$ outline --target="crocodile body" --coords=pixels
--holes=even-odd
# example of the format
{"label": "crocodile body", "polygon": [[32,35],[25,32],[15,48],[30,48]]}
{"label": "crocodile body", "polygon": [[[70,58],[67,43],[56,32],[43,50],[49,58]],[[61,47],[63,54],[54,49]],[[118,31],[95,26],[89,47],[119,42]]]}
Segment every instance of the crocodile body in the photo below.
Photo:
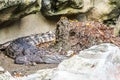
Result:
{"label": "crocodile body", "polygon": [[6,50],[6,54],[10,57],[14,59],[15,59],[15,63],[20,64],[30,64],[34,62],[39,63],[59,63],[66,58],[64,55],[61,55],[56,52],[49,51],[47,48],[49,46],[44,45],[45,42],[47,45],[50,45],[54,43],[55,41],[55,36],[54,32],[50,32],[52,31],[45,33],[41,34],[37,34],[24,37],[20,38],[17,39],[13,41],[7,46]]}
{"label": "crocodile body", "polygon": [[[47,42],[48,43],[49,41],[49,43],[53,42],[54,44],[55,40],[55,32],[53,31],[47,31],[49,32],[36,34],[32,35],[34,34],[27,36],[23,37],[19,37],[21,38],[29,44],[31,44],[31,45],[39,47],[43,45],[40,44],[43,44]],[[0,50],[6,49],[6,48],[9,44],[14,42],[15,40],[11,41],[10,41],[3,44],[0,44]],[[19,38],[18,37],[18,39],[19,39]],[[17,39],[16,38],[16,40],[17,40]]]}
{"label": "crocodile body", "polygon": [[48,43],[52,43],[53,42],[54,44],[55,40],[55,34],[53,30],[53,32],[51,31],[48,32],[39,34],[30,35],[30,36],[23,37],[24,41],[25,41],[29,44],[33,45],[34,46],[41,47],[42,45],[40,44]]}
{"label": "crocodile body", "polygon": [[[15,59],[15,63],[22,64],[29,64],[34,62],[39,63],[59,63],[63,60],[70,57],[75,53],[76,54],[80,52],[79,51],[87,48],[94,45],[102,43],[112,43],[116,45],[120,46],[119,39],[120,41],[120,37],[114,37],[113,32],[114,29],[107,26],[99,22],[91,21],[77,22],[79,21],[73,20],[73,21],[68,19],[64,17],[63,16],[57,24],[56,32],[51,32],[51,31],[46,33],[40,34],[36,34],[20,38],[17,39],[13,41],[7,46],[6,51],[8,56]],[[70,53],[71,55],[69,55],[69,52],[67,54],[67,51],[72,50]],[[52,45],[52,47],[50,46],[49,48],[49,45]],[[68,55],[70,56],[66,56]]]}
{"label": "crocodile body", "polygon": [[7,49],[9,50],[7,50],[8,52],[6,53],[10,53],[8,55],[13,58],[15,58],[15,63],[20,64],[30,64],[34,62],[39,63],[60,63],[63,59],[67,58],[63,56],[58,54],[59,53],[54,53],[54,54],[51,52],[43,48],[39,48],[27,43],[24,39],[25,38],[20,38],[14,41],[9,45]]}
{"label": "crocodile body", "polygon": [[17,39],[13,41],[8,45],[6,49],[7,55],[11,57],[11,58],[15,58],[17,55],[21,55],[22,51],[23,53],[25,49],[26,50],[29,49],[27,50],[31,49],[31,47],[30,49],[28,45],[33,46],[33,48],[37,47],[36,48],[42,47],[42,43],[44,46],[44,43],[48,43],[49,45],[53,43],[55,39],[55,37],[54,33],[50,31],[50,32],[40,34],[36,34],[24,37],[20,38]]}

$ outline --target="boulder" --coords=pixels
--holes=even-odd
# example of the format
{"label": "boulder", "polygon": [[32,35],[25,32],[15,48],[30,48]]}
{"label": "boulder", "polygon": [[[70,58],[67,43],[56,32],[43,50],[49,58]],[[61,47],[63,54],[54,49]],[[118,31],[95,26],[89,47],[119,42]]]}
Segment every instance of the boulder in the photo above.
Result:
{"label": "boulder", "polygon": [[93,8],[90,12],[89,11],[87,15],[88,19],[100,21],[105,23],[109,25],[114,24],[116,23],[116,19],[118,18],[120,11],[119,7],[120,8],[119,4],[120,6],[120,1],[118,0],[94,0],[94,6]]}
{"label": "boulder", "polygon": [[106,43],[98,45],[96,45],[91,47],[91,48],[83,50],[84,51],[80,51],[79,55],[74,56],[71,58],[67,60],[65,60],[61,63],[59,65],[57,69],[59,70],[57,71],[53,74],[53,76],[51,80],[89,80],[87,79],[92,80],[119,80],[120,78],[120,49],[116,46],[112,44]]}
{"label": "boulder", "polygon": [[58,1],[50,0],[42,0],[42,13],[43,11],[44,15],[49,16],[59,15],[64,14],[71,14],[80,13],[84,13],[91,9],[93,6],[93,0],[56,0]]}
{"label": "boulder", "polygon": [[88,20],[94,20],[103,22],[109,25],[114,24],[116,23],[116,19],[118,18],[120,11],[119,7],[120,8],[119,4],[120,6],[120,1],[118,0],[56,0],[58,1],[50,0],[43,0],[42,3],[42,13],[46,16],[62,15],[68,15],[75,14],[77,15],[76,18],[83,21],[87,19]]}
{"label": "boulder", "polygon": [[29,14],[35,13],[40,11],[41,5],[41,0],[1,0],[0,3],[0,24],[10,21],[16,20],[25,16]]}

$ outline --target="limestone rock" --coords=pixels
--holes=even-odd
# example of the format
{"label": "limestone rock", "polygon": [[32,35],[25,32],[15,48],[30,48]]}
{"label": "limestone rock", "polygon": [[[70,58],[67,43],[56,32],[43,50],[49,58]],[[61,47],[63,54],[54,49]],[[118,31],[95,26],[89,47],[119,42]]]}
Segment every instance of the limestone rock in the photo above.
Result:
{"label": "limestone rock", "polygon": [[[109,25],[114,24],[116,23],[116,19],[118,18],[120,11],[119,7],[120,8],[119,4],[120,6],[120,1],[118,0],[56,0],[58,1],[50,0],[43,0],[42,3],[42,10],[43,14],[47,16],[62,15],[76,14],[77,16],[76,18],[83,21],[86,19],[89,20],[89,19],[92,20],[100,21],[105,23]],[[82,20],[81,18],[82,15]]]}
{"label": "limestone rock", "polygon": [[74,56],[71,58],[67,60],[65,60],[61,63],[60,64],[58,67],[58,71],[56,71],[53,75],[54,77],[50,80],[88,80],[89,77],[89,80],[119,80],[120,78],[120,73],[119,75],[120,69],[119,71],[120,63],[120,49],[116,46],[112,44],[106,43],[100,45],[96,45],[88,49],[86,49],[80,52],[79,55]]}
{"label": "limestone rock", "polygon": [[0,74],[0,80],[17,80],[13,77],[12,76],[8,71],[4,72],[6,73]]}
{"label": "limestone rock", "polygon": [[116,25],[114,31],[114,35],[116,36],[120,36],[120,15],[116,23]]}
{"label": "limestone rock", "polygon": [[38,71],[34,74],[29,75],[26,77],[17,78],[20,80],[30,80],[28,79],[33,80],[48,80],[52,77],[53,73],[57,70],[55,69],[42,69],[44,70],[40,70]]}
{"label": "limestone rock", "polygon": [[41,7],[41,0],[1,0],[0,3],[0,24],[4,22],[9,21],[15,20],[27,15],[32,13],[39,12]]}
{"label": "limestone rock", "polygon": [[50,16],[56,15],[67,14],[82,13],[84,13],[91,9],[93,6],[93,0],[56,0],[58,1],[50,0],[43,0],[42,3],[42,11],[45,15]]}
{"label": "limestone rock", "polygon": [[119,4],[120,6],[120,1],[118,0],[94,0],[94,7],[89,13],[88,11],[87,17],[90,19],[94,20],[103,21],[108,24],[115,24],[116,19],[117,19],[120,12],[120,11],[119,7],[120,8]]}
{"label": "limestone rock", "polygon": [[0,66],[0,74],[4,72],[5,71],[3,67]]}
{"label": "limestone rock", "polygon": [[0,68],[0,72],[3,72],[4,70],[1,66]]}

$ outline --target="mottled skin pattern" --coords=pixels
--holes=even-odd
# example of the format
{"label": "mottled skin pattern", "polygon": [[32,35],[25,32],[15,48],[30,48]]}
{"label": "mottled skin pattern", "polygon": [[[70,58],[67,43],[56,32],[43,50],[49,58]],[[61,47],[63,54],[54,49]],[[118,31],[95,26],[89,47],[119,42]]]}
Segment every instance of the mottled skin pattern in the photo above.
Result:
{"label": "mottled skin pattern", "polygon": [[[24,50],[25,49],[29,48],[28,47],[27,44],[32,46],[35,47],[39,47],[37,48],[42,47],[42,43],[44,47],[46,47],[55,42],[55,36],[53,32],[49,31],[50,32],[40,34],[36,34],[24,37],[16,39],[17,40],[12,41],[8,47],[7,46],[6,52],[7,50],[7,55],[13,58],[17,57],[16,56],[16,55],[21,54]],[[48,45],[44,45],[44,43],[46,43],[47,41]],[[24,45],[25,48],[23,48]],[[17,50],[17,54],[16,52]],[[23,44],[24,43],[26,44]]]}
{"label": "mottled skin pattern", "polygon": [[[26,42],[25,42],[23,38],[22,38],[15,40],[9,47],[11,46],[13,48],[9,48],[8,52],[9,50],[9,57],[10,55],[12,56],[10,57],[15,58],[15,63],[20,64],[32,64],[33,62],[38,63],[60,63],[64,58],[65,60],[65,57],[56,53],[53,54],[52,52],[45,50],[47,49],[42,48],[38,48],[29,44]],[[50,58],[49,59],[49,60],[46,59]],[[10,53],[11,51],[11,54]],[[55,54],[57,55],[54,55]]]}
{"label": "mottled skin pattern", "polygon": [[40,44],[43,44],[47,42],[47,43],[51,42],[50,43],[54,42],[53,43],[55,42],[55,34],[53,30],[53,32],[51,31],[48,32],[39,34],[37,34],[29,36],[23,38],[26,42],[34,46],[38,46],[36,47],[43,46]]}
{"label": "mottled skin pattern", "polygon": [[[10,57],[15,59],[15,63],[22,64],[30,64],[34,62],[39,63],[60,63],[63,59],[67,58],[63,55],[59,55],[58,53],[47,50],[47,47],[55,42],[54,39],[55,41],[55,35],[54,33],[50,31],[50,32],[45,33],[41,34],[37,34],[33,35],[20,38],[17,39],[11,42],[10,44],[6,49],[6,54]],[[47,45],[47,46],[43,44],[46,43]]]}

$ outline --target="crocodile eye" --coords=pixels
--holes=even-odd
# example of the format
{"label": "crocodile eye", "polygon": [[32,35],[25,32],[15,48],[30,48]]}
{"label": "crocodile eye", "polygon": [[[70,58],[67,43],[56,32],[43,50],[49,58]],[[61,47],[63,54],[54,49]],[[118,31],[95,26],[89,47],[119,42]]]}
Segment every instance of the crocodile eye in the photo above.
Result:
{"label": "crocodile eye", "polygon": [[75,36],[76,33],[72,30],[69,32],[70,37],[71,36]]}

